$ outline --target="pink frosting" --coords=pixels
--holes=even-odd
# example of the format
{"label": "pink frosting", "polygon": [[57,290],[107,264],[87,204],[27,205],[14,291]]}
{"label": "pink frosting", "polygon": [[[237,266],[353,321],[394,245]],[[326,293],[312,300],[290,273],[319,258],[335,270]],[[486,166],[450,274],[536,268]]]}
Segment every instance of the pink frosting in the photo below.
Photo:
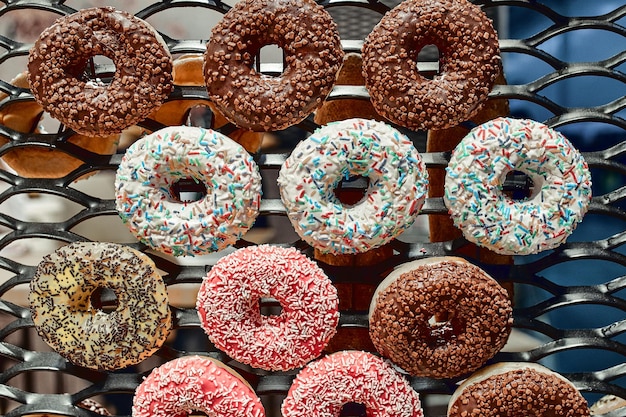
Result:
{"label": "pink frosting", "polygon": [[363,404],[366,408],[368,417],[424,417],[418,394],[405,378],[379,357],[367,352],[357,351],[342,351],[327,356],[304,367],[296,377],[282,405],[282,417],[314,416],[319,417],[338,417],[344,404],[351,402]]}
{"label": "pink frosting", "polygon": [[[198,294],[197,307],[202,327],[214,345],[239,362],[267,370],[287,370],[296,368],[319,356],[336,330],[339,318],[337,290],[318,265],[296,249],[265,245],[242,248],[220,259],[210,271],[202,284]],[[261,315],[259,301],[261,297],[271,297],[279,301],[282,311],[277,315]]]}
{"label": "pink frosting", "polygon": [[175,359],[153,370],[147,378],[140,384],[135,393],[132,412],[133,417],[181,417],[186,416],[193,411],[203,412],[210,416],[221,417],[265,417],[265,412],[260,400],[253,390],[241,379],[218,362],[207,357],[193,356],[188,356]]}

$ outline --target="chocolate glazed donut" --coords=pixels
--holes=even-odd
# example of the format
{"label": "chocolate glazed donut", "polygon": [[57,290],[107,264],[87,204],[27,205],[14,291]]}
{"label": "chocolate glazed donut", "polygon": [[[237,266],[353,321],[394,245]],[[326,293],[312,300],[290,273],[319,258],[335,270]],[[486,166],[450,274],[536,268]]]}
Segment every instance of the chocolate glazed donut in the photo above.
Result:
{"label": "chocolate glazed donut", "polygon": [[[312,0],[244,0],[235,5],[214,28],[205,55],[204,75],[210,98],[228,120],[240,127],[256,131],[270,131],[283,129],[301,121],[321,105],[333,86],[343,59],[343,53],[336,25],[329,14]],[[253,67],[256,54],[266,45],[276,45],[284,51],[284,71],[280,76],[274,77],[259,73]]]}
{"label": "chocolate glazed donut", "polygon": [[[35,99],[55,118],[78,133],[93,136],[105,136],[117,133],[143,119],[164,102],[172,89],[172,60],[168,50],[159,34],[144,21],[126,12],[106,7],[86,9],[59,19],[42,33],[30,52],[28,65],[30,86]],[[105,56],[113,61],[116,73],[109,84],[99,79],[89,79],[84,74],[90,59],[96,56]]]}
{"label": "chocolate glazed donut", "polygon": [[[480,108],[493,86],[499,72],[500,56],[497,36],[490,21],[479,7],[466,0],[405,0],[385,15],[365,40],[362,53],[365,83],[376,111],[396,124],[415,130],[440,129],[451,127],[471,118]],[[427,45],[436,45],[440,55],[440,74],[429,80],[419,73],[416,65],[418,53]]]}
{"label": "chocolate glazed donut", "polygon": [[561,375],[541,365],[533,363],[502,362],[484,368],[467,378],[455,391],[450,400],[447,413],[447,417],[515,417],[519,416],[536,417],[587,417],[591,414],[586,400],[572,383]]}
{"label": "chocolate glazed donut", "polygon": [[370,308],[370,337],[378,352],[392,361],[411,375],[438,378],[451,378],[464,375],[477,369],[494,356],[506,343],[512,326],[512,307],[506,292],[498,283],[481,269],[461,258],[453,257],[436,257],[405,263],[391,272],[379,286],[374,294]]}

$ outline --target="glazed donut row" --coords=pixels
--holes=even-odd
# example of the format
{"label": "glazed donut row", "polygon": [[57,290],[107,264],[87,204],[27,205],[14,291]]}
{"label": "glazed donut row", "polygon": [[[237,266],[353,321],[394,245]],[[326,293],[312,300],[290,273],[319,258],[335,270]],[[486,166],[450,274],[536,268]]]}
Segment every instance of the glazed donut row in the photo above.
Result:
{"label": "glazed donut row", "polygon": [[[591,196],[591,180],[589,170],[582,156],[563,135],[536,121],[497,118],[473,129],[453,151],[446,173],[444,201],[454,221],[468,240],[502,254],[531,254],[555,248],[564,242],[587,212]],[[413,224],[425,201],[428,184],[427,172],[420,155],[408,137],[389,125],[371,120],[349,119],[323,126],[297,145],[280,169],[278,183],[281,198],[294,229],[303,240],[321,253],[342,254],[363,253],[389,243]],[[217,131],[185,126],[165,128],[144,137],[129,147],[118,169],[115,182],[117,211],[134,235],[153,249],[176,256],[204,254],[221,250],[234,243],[250,229],[259,213],[261,194],[261,180],[255,160],[239,145]],[[340,182],[355,177],[367,178],[368,184],[364,197],[354,204],[344,204],[334,192]],[[531,196],[516,200],[501,189],[507,175],[515,170],[530,176],[533,185]],[[180,180],[194,181],[207,189],[196,201],[181,200],[174,190]]]}
{"label": "glazed donut row", "polygon": [[[242,248],[218,260],[202,282],[196,303],[201,325],[214,345],[238,362],[267,370],[291,370],[301,367],[282,406],[283,416],[301,416],[314,409],[321,415],[336,416],[349,401],[362,404],[374,415],[422,416],[419,398],[402,374],[456,379],[480,368],[502,348],[510,332],[512,310],[506,291],[481,269],[459,258],[431,258],[398,266],[380,285],[374,296],[370,312],[370,334],[376,348],[390,363],[370,353],[355,351],[334,353],[319,359],[339,322],[337,291],[319,266],[295,249],[264,245]],[[70,244],[43,258],[32,281],[30,298],[33,321],[41,337],[70,362],[96,369],[115,370],[139,363],[157,351],[169,333],[172,318],[162,280],[149,257],[121,244],[81,242]],[[136,391],[133,415],[176,415],[183,411],[200,411],[219,416],[243,415],[261,416],[265,413],[252,388],[219,362],[206,358],[185,356],[155,369]],[[533,364],[505,366],[506,376],[490,367],[471,377],[452,398],[449,416],[464,416],[468,410],[484,410],[478,415],[511,415],[529,408],[539,415],[588,416],[586,402],[567,380]],[[113,311],[105,313],[97,303],[97,289],[110,288],[117,298]],[[283,307],[280,315],[266,316],[260,315],[259,299],[270,295]],[[519,390],[520,395],[509,394],[498,386]],[[498,409],[502,414],[483,414]]]}
{"label": "glazed donut row", "polygon": [[[298,123],[322,105],[335,83],[344,55],[336,25],[324,8],[312,0],[244,0],[235,4],[212,30],[204,56],[203,76],[210,99],[226,118],[239,127],[256,131],[276,131]],[[465,0],[457,1],[408,0],[384,16],[365,41],[363,48],[363,75],[374,106],[381,115],[400,125],[414,129],[443,128],[469,119],[482,105],[492,88],[500,66],[498,40],[490,21],[480,8]],[[29,84],[36,101],[56,119],[80,134],[96,137],[118,134],[146,118],[164,103],[173,89],[172,60],[168,47],[159,34],[144,21],[126,12],[107,7],[82,10],[61,18],[43,32],[30,51],[28,65]],[[255,57],[265,45],[277,45],[284,53],[285,69],[278,77],[265,76],[255,70]],[[418,73],[415,62],[422,47],[431,43],[437,44],[442,55],[440,75],[431,81]],[[108,57],[115,64],[115,73],[110,82],[105,82],[89,72],[89,59],[100,55]]]}

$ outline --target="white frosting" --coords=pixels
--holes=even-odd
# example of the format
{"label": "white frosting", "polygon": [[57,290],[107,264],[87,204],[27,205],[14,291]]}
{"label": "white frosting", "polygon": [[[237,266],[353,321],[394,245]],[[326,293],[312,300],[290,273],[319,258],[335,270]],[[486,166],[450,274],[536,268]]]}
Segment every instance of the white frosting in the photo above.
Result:
{"label": "white frosting", "polygon": [[[30,284],[29,301],[33,322],[38,332],[47,343],[63,356],[75,364],[95,369],[115,370],[139,363],[152,355],[162,346],[170,332],[172,321],[166,287],[153,261],[146,255],[129,247],[120,244],[97,242],[76,242],[60,248],[42,259]],[[115,295],[117,304],[110,313],[103,311],[92,299],[94,292],[107,287]]]}
{"label": "white frosting", "polygon": [[[543,124],[529,120],[519,120],[507,118],[497,118],[473,129],[454,150],[446,172],[444,201],[456,226],[461,229],[466,239],[503,255],[522,255],[536,253],[558,247],[572,233],[587,211],[591,196],[591,175],[582,156],[563,135]],[[505,196],[501,189],[506,174],[514,170],[525,173],[533,181],[534,191],[528,199],[515,200]]]}
{"label": "white frosting", "polygon": [[[261,192],[261,177],[255,162],[242,146],[216,131],[186,126],[174,126],[162,129],[139,140],[129,147],[118,169],[115,181],[116,197],[116,207],[120,216],[135,236],[154,249],[176,256],[185,255],[200,255],[221,250],[233,244],[252,227],[258,214]],[[201,199],[191,202],[181,202],[174,199],[171,187],[179,180],[191,178],[205,184],[207,192]]]}
{"label": "white frosting", "polygon": [[[298,144],[281,168],[278,179],[282,201],[286,206],[289,218],[296,231],[303,240],[324,253],[361,253],[380,246],[390,241],[412,225],[425,200],[428,182],[426,169],[419,154],[409,139],[391,126],[378,121],[359,119],[349,119],[323,126],[306,139]],[[341,180],[358,176],[369,178],[369,186],[363,199],[354,205],[343,205],[333,192]]]}

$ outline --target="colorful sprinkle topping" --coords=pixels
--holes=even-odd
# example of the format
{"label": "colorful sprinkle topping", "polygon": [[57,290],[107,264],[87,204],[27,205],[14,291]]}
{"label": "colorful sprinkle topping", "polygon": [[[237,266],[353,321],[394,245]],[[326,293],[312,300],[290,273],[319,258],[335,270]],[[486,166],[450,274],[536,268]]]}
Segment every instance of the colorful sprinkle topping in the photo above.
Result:
{"label": "colorful sprinkle topping", "polygon": [[[216,131],[186,126],[164,128],[135,142],[126,152],[118,169],[115,181],[117,211],[122,219],[137,238],[156,250],[176,256],[187,255],[200,255],[221,250],[234,243],[253,226],[259,210],[261,195],[261,177],[255,162],[242,146]],[[190,179],[203,183],[207,193],[197,201],[181,202],[173,196],[172,187],[177,181]]]}
{"label": "colorful sprinkle topping", "polygon": [[[587,212],[591,197],[591,175],[582,156],[562,134],[543,124],[530,120],[520,120],[508,118],[497,118],[473,129],[454,150],[446,172],[444,201],[456,226],[462,230],[466,239],[503,255],[521,255],[532,254],[557,247],[567,239]],[[522,172],[532,180],[533,190],[528,198],[520,200],[513,199],[503,193],[502,187],[506,174],[514,170]]]}
{"label": "colorful sprinkle topping", "polygon": [[[324,253],[360,253],[381,246],[390,241],[412,225],[424,202],[428,185],[427,172],[419,154],[409,139],[391,126],[374,120],[348,119],[321,127],[309,137],[298,144],[281,168],[278,179],[282,200],[287,209],[289,218],[296,231],[303,240]],[[342,180],[357,176],[368,177],[369,184],[364,197],[354,205],[343,204],[333,192]]]}

